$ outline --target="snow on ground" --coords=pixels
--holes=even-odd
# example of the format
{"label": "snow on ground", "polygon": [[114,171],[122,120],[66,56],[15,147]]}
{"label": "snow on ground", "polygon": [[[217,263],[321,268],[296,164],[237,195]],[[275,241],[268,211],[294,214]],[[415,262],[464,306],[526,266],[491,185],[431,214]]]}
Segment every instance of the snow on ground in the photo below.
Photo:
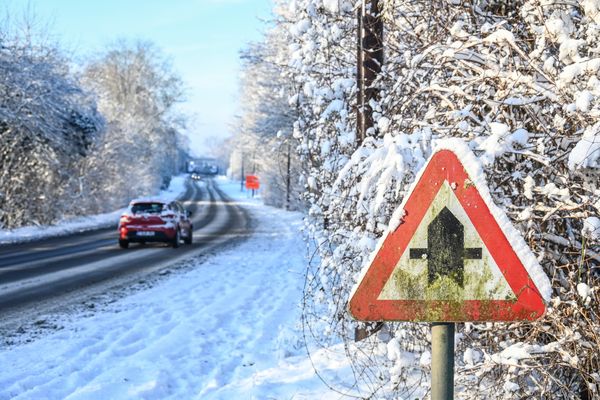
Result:
{"label": "snow on ground", "polygon": [[[81,232],[97,228],[115,226],[116,229],[119,218],[127,208],[123,208],[112,212],[98,215],[72,218],[52,226],[31,226],[19,228],[11,230],[0,230],[0,244],[12,243],[35,240],[47,237],[66,235],[72,233]],[[186,173],[172,178],[168,189],[163,191],[158,195],[153,197],[165,199],[166,201],[173,200],[185,192],[185,185]]]}
{"label": "snow on ground", "polygon": [[[317,377],[301,343],[298,325],[304,262],[304,246],[300,233],[302,215],[267,207],[239,192],[239,184],[220,179],[220,186],[250,212],[256,224],[254,234],[240,245],[229,248],[207,259],[194,261],[197,265],[160,282],[155,286],[108,304],[103,310],[63,321],[64,328],[30,342],[0,349],[0,399],[192,399],[340,399],[340,394],[329,391]],[[319,371],[333,378],[351,373],[340,346],[318,351],[312,358]]]}

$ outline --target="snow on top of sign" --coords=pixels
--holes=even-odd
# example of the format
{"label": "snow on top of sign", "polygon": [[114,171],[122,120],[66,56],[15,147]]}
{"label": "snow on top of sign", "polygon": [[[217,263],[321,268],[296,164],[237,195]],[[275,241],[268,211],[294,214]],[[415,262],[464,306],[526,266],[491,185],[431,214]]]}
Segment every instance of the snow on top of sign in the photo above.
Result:
{"label": "snow on top of sign", "polygon": [[[432,156],[442,150],[449,150],[456,154],[485,203],[523,265],[545,301],[550,301],[552,291],[551,284],[546,274],[520,234],[503,211],[495,204],[489,191],[483,167],[466,142],[457,138],[445,138],[443,139],[433,139],[433,149]],[[387,229],[379,240],[375,249],[371,254],[368,261],[363,268],[349,297],[353,297],[373,261],[389,234],[397,229],[405,214],[404,208],[408,199],[420,180],[431,157],[416,175],[400,205],[394,212],[391,218]]]}

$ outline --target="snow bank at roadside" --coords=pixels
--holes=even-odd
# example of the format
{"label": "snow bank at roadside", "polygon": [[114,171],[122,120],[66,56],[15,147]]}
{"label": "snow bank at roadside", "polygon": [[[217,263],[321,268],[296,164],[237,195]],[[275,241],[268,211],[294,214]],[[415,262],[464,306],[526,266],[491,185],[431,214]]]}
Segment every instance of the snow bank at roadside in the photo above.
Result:
{"label": "snow bank at roadside", "polygon": [[[82,232],[99,228],[114,226],[116,228],[119,218],[125,210],[125,208],[111,212],[103,214],[79,217],[62,221],[55,225],[49,226],[30,226],[19,228],[12,230],[0,230],[0,244],[13,243],[35,240],[55,236],[61,236],[73,233]],[[180,175],[173,178],[168,189],[161,192],[157,197],[167,200],[173,200],[182,194],[185,190],[185,180],[188,175]]]}

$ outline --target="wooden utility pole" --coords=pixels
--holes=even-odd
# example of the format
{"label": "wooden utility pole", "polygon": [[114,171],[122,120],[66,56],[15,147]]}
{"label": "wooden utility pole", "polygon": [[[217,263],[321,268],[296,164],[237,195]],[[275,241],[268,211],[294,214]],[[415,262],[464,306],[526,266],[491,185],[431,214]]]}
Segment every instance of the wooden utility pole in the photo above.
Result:
{"label": "wooden utility pole", "polygon": [[366,137],[368,129],[374,126],[372,115],[373,111],[370,105],[370,100],[375,99],[377,95],[377,88],[373,87],[373,82],[381,71],[384,56],[383,45],[383,22],[379,5],[379,0],[363,0],[362,4],[357,11],[358,24],[357,37],[357,85],[358,89],[357,110],[357,146],[360,146]]}
{"label": "wooden utility pole", "polygon": [[287,144],[287,166],[286,187],[286,210],[290,211],[290,202],[291,180],[291,147],[289,141]]}
{"label": "wooden utility pole", "polygon": [[244,190],[244,182],[245,178],[244,173],[244,155],[242,151],[241,154],[241,171],[240,182],[240,186],[242,193]]}
{"label": "wooden utility pole", "polygon": [[[384,56],[383,47],[383,22],[379,5],[379,0],[363,0],[361,6],[357,11],[358,26],[357,33],[357,86],[358,90],[357,107],[357,124],[356,147],[360,146],[366,137],[368,129],[374,127],[373,112],[369,100],[377,98],[377,88],[373,87],[373,82],[381,71]],[[355,328],[355,341],[361,341],[383,328],[383,323],[367,323],[365,328]]]}

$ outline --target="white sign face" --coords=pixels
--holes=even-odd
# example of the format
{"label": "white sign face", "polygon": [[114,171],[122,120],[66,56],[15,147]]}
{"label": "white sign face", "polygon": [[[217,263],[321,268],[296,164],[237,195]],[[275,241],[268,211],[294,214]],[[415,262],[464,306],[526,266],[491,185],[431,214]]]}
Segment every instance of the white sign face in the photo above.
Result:
{"label": "white sign face", "polygon": [[[378,300],[436,300],[453,301],[476,300],[516,300],[516,296],[489,252],[455,194],[453,188],[457,184],[444,181],[403,254],[397,263],[393,272],[378,296]],[[451,233],[462,247],[458,263],[438,271],[432,270],[434,252],[445,249],[434,249],[436,245],[443,246],[433,236],[436,232],[430,228],[443,219],[450,219],[453,223],[448,225],[459,226],[459,231]]]}

